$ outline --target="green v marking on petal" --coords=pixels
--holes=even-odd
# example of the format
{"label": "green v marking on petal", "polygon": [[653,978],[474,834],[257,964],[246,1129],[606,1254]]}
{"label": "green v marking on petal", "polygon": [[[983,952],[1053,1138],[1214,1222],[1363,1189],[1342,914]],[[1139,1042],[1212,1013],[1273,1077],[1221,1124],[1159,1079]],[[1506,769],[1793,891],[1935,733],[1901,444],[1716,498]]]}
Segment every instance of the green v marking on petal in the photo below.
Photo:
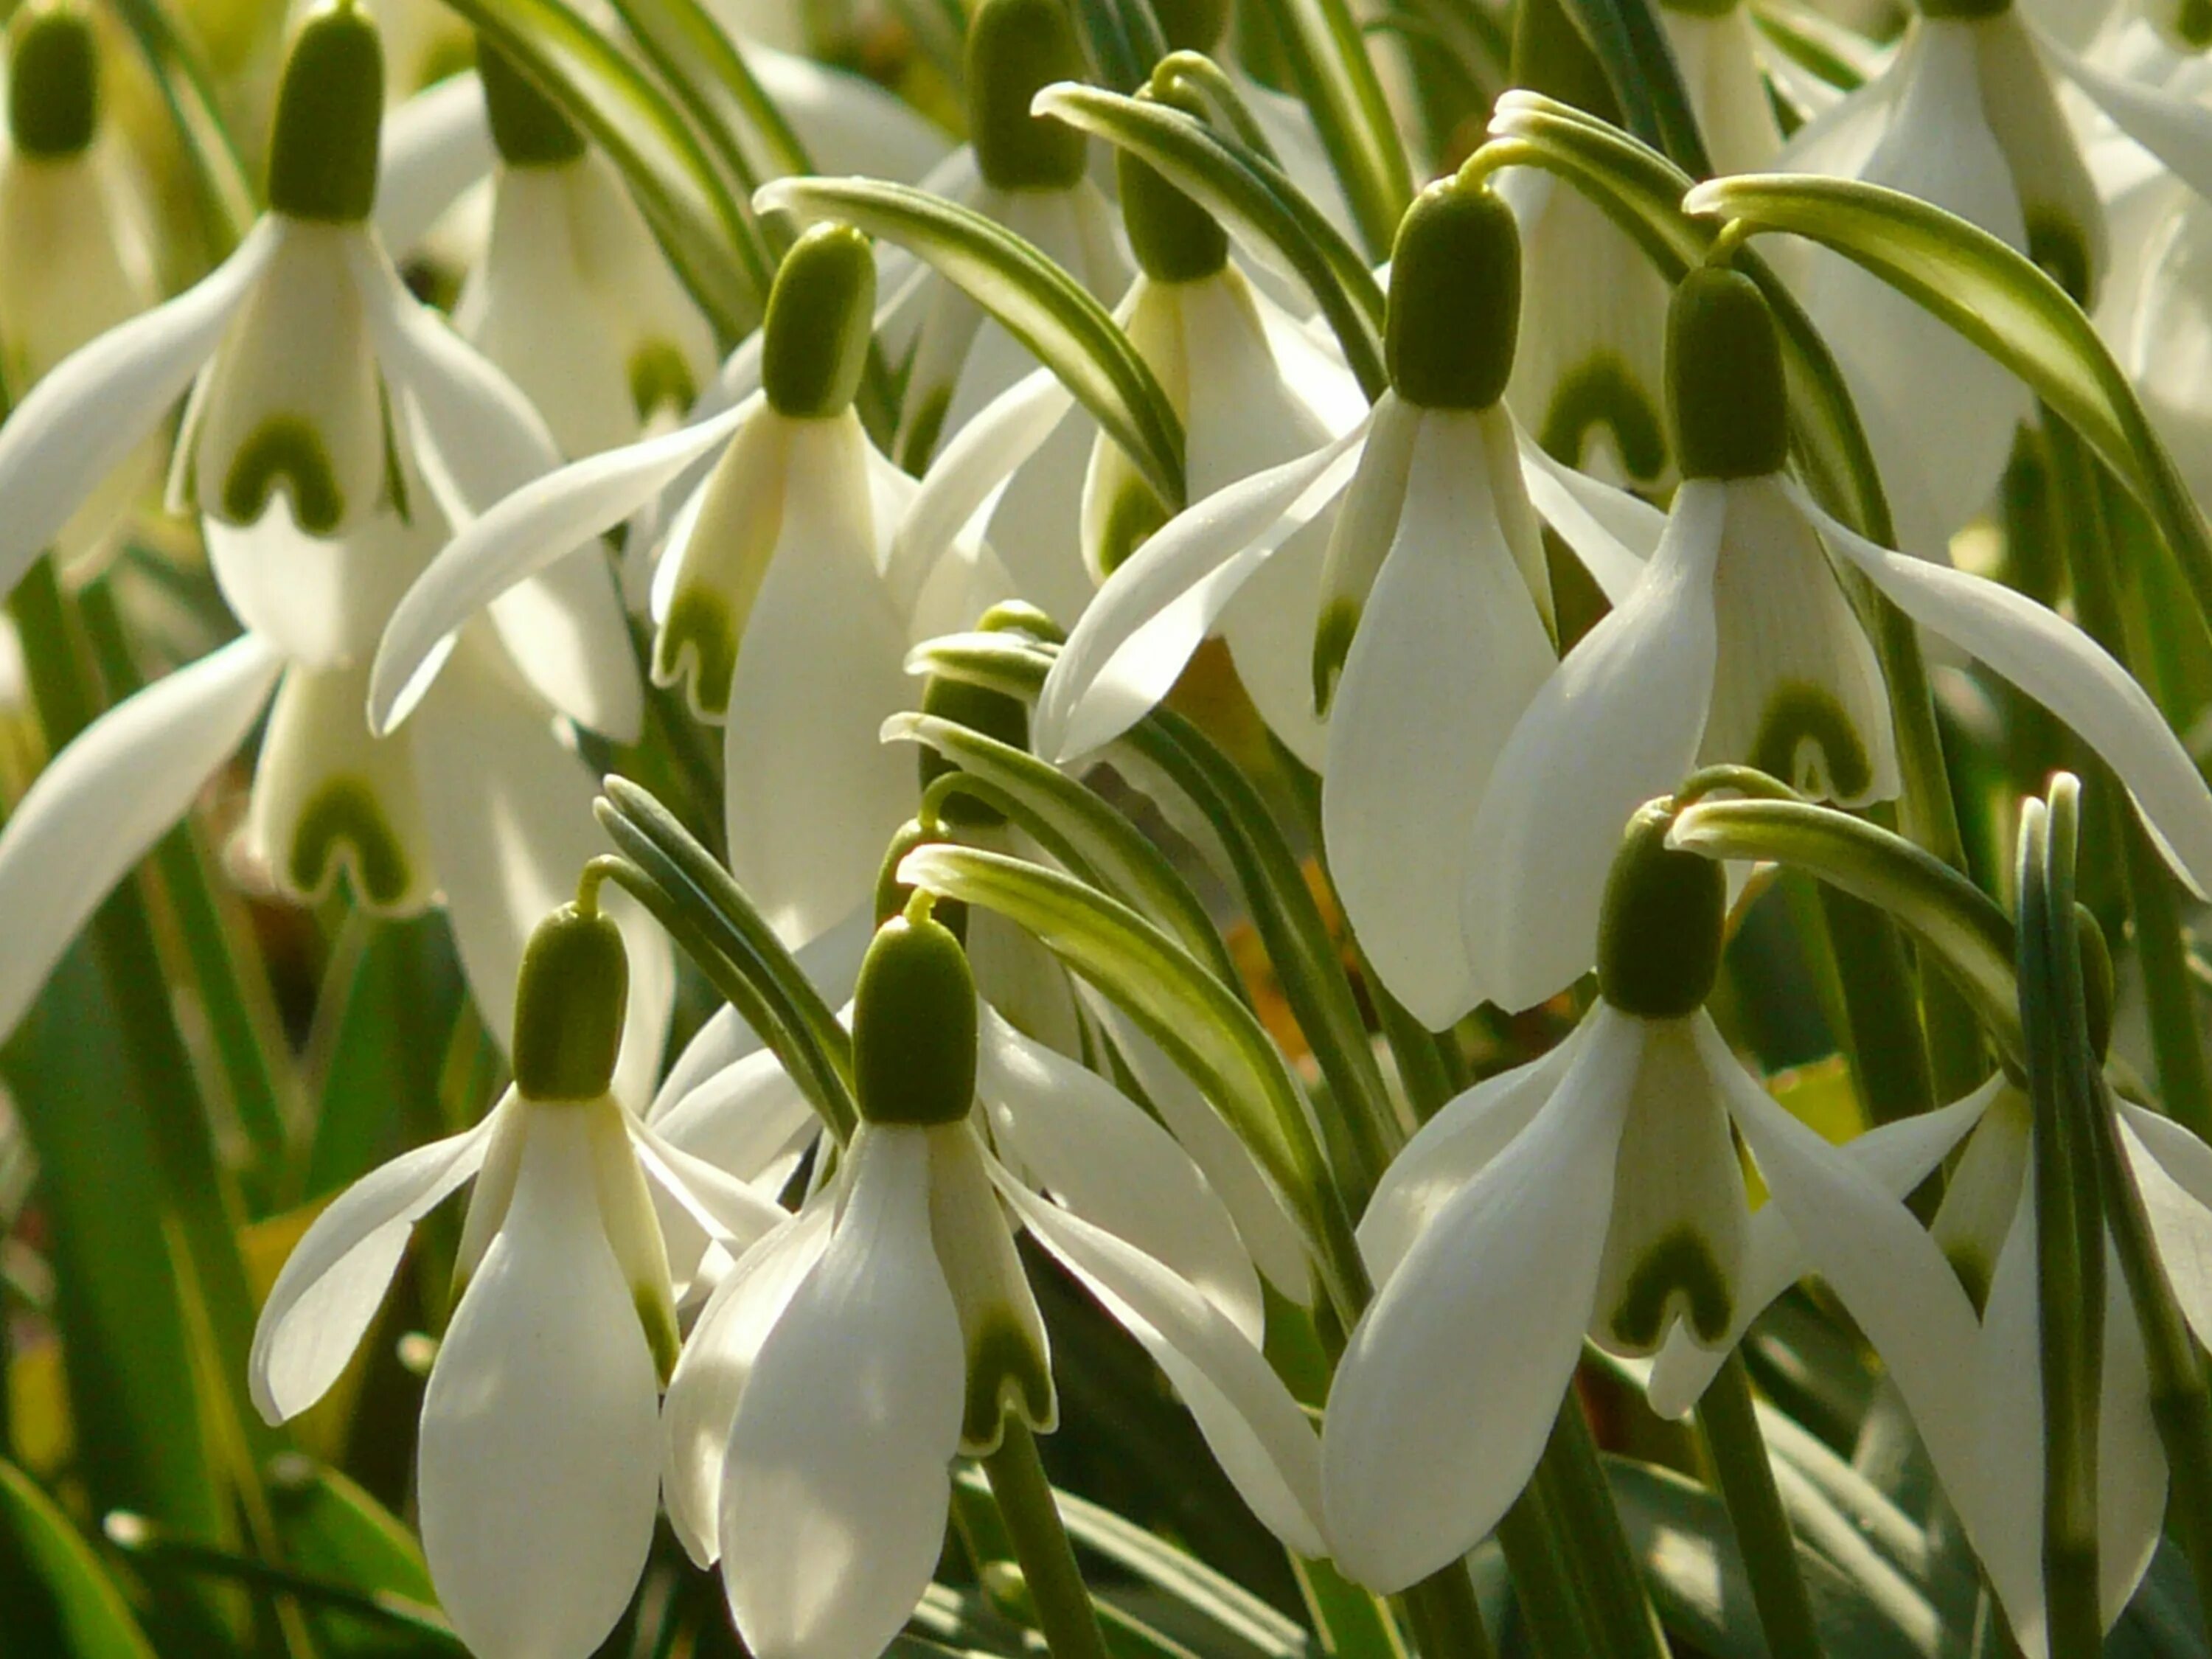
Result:
{"label": "green v marking on petal", "polygon": [[1658,408],[1616,354],[1598,352],[1561,377],[1545,412],[1539,439],[1543,450],[1570,466],[1582,465],[1592,428],[1602,427],[1609,431],[1623,465],[1635,481],[1646,482],[1657,478],[1666,468],[1668,452]]}
{"label": "green v marking on petal", "polygon": [[1850,802],[1862,799],[1873,785],[1873,769],[1868,750],[1847,714],[1826,690],[1808,682],[1787,682],[1778,687],[1768,700],[1748,763],[1814,799]]}
{"label": "green v marking on petal", "polygon": [[1641,1352],[1656,1350],[1670,1315],[1679,1307],[1698,1340],[1710,1346],[1724,1339],[1733,1315],[1733,1295],[1707,1240],[1686,1224],[1666,1233],[1641,1255],[1618,1304],[1606,1321],[1614,1340]]}
{"label": "green v marking on petal", "polygon": [[327,449],[314,425],[299,416],[283,415],[264,421],[235,453],[222,487],[223,517],[234,523],[248,526],[261,518],[280,481],[287,484],[294,520],[301,530],[320,536],[334,531],[345,515],[346,503]]}
{"label": "green v marking on petal", "polygon": [[286,873],[295,890],[307,894],[321,894],[341,863],[348,869],[363,899],[372,906],[387,909],[403,903],[412,884],[413,871],[373,788],[358,779],[340,776],[325,782],[310,800],[295,826],[285,862]]}

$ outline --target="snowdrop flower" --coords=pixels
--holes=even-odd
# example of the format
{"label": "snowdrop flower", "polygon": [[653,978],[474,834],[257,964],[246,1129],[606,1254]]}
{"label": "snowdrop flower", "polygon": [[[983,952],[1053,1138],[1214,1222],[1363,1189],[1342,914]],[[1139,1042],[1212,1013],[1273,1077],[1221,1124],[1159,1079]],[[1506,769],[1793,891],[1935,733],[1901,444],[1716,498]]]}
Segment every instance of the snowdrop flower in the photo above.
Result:
{"label": "snowdrop flower", "polygon": [[463,293],[455,317],[464,334],[533,401],[564,453],[573,458],[635,441],[647,426],[687,411],[717,367],[711,331],[678,281],[610,162],[588,149],[581,134],[489,42],[479,42],[478,62],[489,120],[501,162],[495,176],[490,237],[483,264]]}
{"label": "snowdrop flower", "polygon": [[[927,182],[931,188],[995,221],[1031,243],[1105,303],[1118,300],[1130,276],[1108,204],[1088,175],[1089,142],[1080,131],[1030,113],[1035,94],[1054,82],[1083,78],[1084,66],[1070,15],[1056,0],[983,0],[969,24],[966,49],[969,146]],[[959,289],[926,271],[916,271],[900,308],[922,307],[894,455],[908,471],[921,471],[937,448],[1032,367],[1027,350]],[[1080,471],[1083,445],[1076,441],[1062,460],[1064,471]]]}
{"label": "snowdrop flower", "polygon": [[429,1376],[418,1441],[417,1490],[424,1552],[443,1609],[470,1650],[483,1659],[580,1659],[593,1651],[628,1605],[650,1547],[659,1490],[659,1390],[676,1364],[678,1334],[668,1268],[646,1175],[735,1249],[766,1235],[785,1213],[701,1162],[670,1147],[623,1110],[610,1092],[623,1031],[627,972],[622,934],[605,915],[568,908],[547,918],[534,933],[514,998],[515,1085],[476,1128],[402,1155],[354,1184],[318,1217],[292,1253],[264,1304],[251,1352],[250,1388],[257,1407],[274,1424],[308,1408],[329,1389],[367,1334],[416,1224],[466,1182],[476,1180],[456,1262],[458,1300]]}
{"label": "snowdrop flower", "polygon": [[[0,154],[0,371],[18,396],[88,342],[155,304],[160,295],[155,257],[143,204],[123,155],[99,137],[100,94],[97,45],[89,18],[76,11],[26,9],[9,30],[7,149]],[[53,532],[53,545],[65,565],[82,569],[94,564],[112,549],[128,512],[161,477],[159,439],[149,433]]]}
{"label": "snowdrop flower", "polygon": [[[1662,415],[1666,281],[1627,234],[1583,194],[1541,169],[1508,167],[1493,180],[1520,222],[1525,273],[1520,343],[1507,393],[1507,404],[1548,453],[1571,466],[1645,493],[1664,491],[1674,476]],[[1514,44],[1513,82],[1617,123],[1622,119],[1601,66],[1557,0],[1530,0],[1518,12]]]}
{"label": "snowdrop flower", "polygon": [[[198,376],[172,468],[173,507],[198,506],[218,536],[281,515],[281,531],[340,540],[386,511],[416,516],[432,504],[409,499],[404,486],[416,477],[447,518],[460,521],[558,460],[542,422],[512,385],[408,293],[368,228],[375,183],[382,73],[378,37],[361,12],[346,9],[318,15],[295,38],[281,88],[269,170],[270,209],[229,259],[193,289],[95,339],[45,377],[0,429],[0,495],[12,507],[0,536],[0,586],[12,582]],[[623,741],[636,735],[642,703],[613,576],[597,549],[583,549],[505,600],[492,619],[533,686],[580,723]],[[259,550],[275,558],[299,538],[274,528]],[[258,585],[265,593],[283,586],[264,568]]]}
{"label": "snowdrop flower", "polygon": [[1787,55],[1765,50],[1745,0],[1663,0],[1657,10],[1716,174],[1762,172],[1771,168],[1784,143],[1765,76],[1765,65]]}
{"label": "snowdrop flower", "polygon": [[1589,967],[1614,823],[1700,764],[1742,761],[1777,775],[1807,795],[1852,806],[1895,796],[1900,786],[1886,688],[1873,648],[1830,560],[1857,572],[1913,620],[1966,651],[2071,726],[2115,770],[2177,870],[2198,886],[2212,880],[2212,793],[2147,695],[2104,650],[2057,614],[2001,585],[1874,545],[1829,517],[1786,475],[1786,398],[1776,326],[1757,288],[1740,274],[1707,268],[1685,279],[1670,319],[1669,402],[1685,475],[1657,549],[1638,581],[1565,657],[1504,744],[1474,822],[1463,920],[1479,984],[1500,1006],[1523,1008],[1561,991]]}
{"label": "snowdrop flower", "polygon": [[654,677],[683,688],[695,715],[723,725],[729,866],[787,941],[799,945],[842,920],[869,897],[883,844],[913,811],[914,781],[908,763],[877,740],[883,720],[914,701],[904,655],[921,638],[963,627],[1003,593],[1003,579],[973,544],[957,544],[925,568],[890,553],[890,537],[916,487],[870,444],[851,405],[866,360],[875,277],[868,241],[848,227],[813,227],[787,253],[770,298],[762,349],[763,391],[727,411],[665,435],[579,461],[520,492],[464,530],[398,605],[369,679],[371,718],[388,730],[407,718],[451,635],[480,606],[564,550],[623,520],[697,461],[718,454],[711,471],[675,516],[653,583]]}
{"label": "snowdrop flower", "polygon": [[[1856,177],[1905,191],[1961,216],[2035,259],[2086,306],[2094,302],[2111,259],[2106,212],[2057,93],[2066,83],[2197,192],[2212,189],[2212,111],[2088,62],[2005,0],[1944,0],[1925,5],[1887,70],[1796,133],[1776,164],[1778,170]],[[2030,412],[2027,391],[2010,373],[1911,301],[1839,256],[1815,251],[1804,291],[1808,307],[1844,370],[1909,551],[1942,559],[1949,536],[1985,505],[2010,455],[2014,426]]]}
{"label": "snowdrop flower", "polygon": [[1917,1322],[1921,1304],[1957,1287],[1912,1214],[1858,1164],[1783,1109],[1738,1063],[1704,1008],[1723,951],[1725,877],[1719,866],[1665,848],[1672,803],[1656,802],[1636,814],[1613,869],[1599,952],[1599,999],[1576,1031],[1545,1057],[1480,1085],[1444,1106],[1392,1164],[1359,1225],[1360,1244],[1381,1289],[1352,1334],[1327,1404],[1323,1449],[1325,1528],[1339,1567],[1375,1589],[1397,1590],[1462,1556],[1492,1528],[1534,1470],[1586,1337],[1617,1354],[1649,1355],[1672,1338],[1725,1352],[1756,1261],[1736,1134],[1751,1153],[1779,1212],[1894,1372],[1916,1375],[1956,1359]]}
{"label": "snowdrop flower", "polygon": [[863,1121],[832,1179],[793,1218],[740,1258],[702,1313],[670,1387],[665,1491],[672,1523],[696,1559],[719,1559],[738,1631],[760,1659],[867,1659],[890,1641],[928,1584],[942,1545],[951,1457],[994,1450],[1008,1413],[1045,1431],[1057,1417],[1047,1337],[1013,1246],[1013,1226],[1026,1228],[1144,1345],[1186,1396],[1223,1465],[1260,1517],[1302,1554],[1318,1552],[1318,1443],[1299,1409],[1260,1354],[1258,1285],[1214,1196],[1180,1150],[1141,1111],[1092,1074],[1044,1048],[1009,1044],[987,1016],[979,1065],[977,997],[959,945],[921,895],[878,933],[861,970],[854,1011],[854,1079]]}

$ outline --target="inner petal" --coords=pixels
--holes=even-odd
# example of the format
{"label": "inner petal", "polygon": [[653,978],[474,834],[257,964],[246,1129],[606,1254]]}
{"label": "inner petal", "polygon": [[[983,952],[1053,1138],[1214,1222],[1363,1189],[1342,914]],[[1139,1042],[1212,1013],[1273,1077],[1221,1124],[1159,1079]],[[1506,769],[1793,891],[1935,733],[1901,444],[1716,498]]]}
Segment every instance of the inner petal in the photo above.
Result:
{"label": "inner petal", "polygon": [[929,1130],[932,1238],[960,1319],[968,1362],[961,1449],[969,1455],[986,1455],[1000,1445],[1005,1413],[1017,1412],[1031,1429],[1050,1432],[1058,1420],[1045,1329],[974,1130],[965,1121]]}

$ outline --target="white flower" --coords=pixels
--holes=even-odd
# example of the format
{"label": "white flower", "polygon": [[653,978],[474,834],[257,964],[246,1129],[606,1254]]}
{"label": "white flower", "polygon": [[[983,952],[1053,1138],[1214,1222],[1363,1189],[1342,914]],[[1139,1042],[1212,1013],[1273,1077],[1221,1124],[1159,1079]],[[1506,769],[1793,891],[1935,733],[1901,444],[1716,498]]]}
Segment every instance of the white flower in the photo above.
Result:
{"label": "white flower", "polygon": [[[1663,878],[1701,882],[1707,929],[1677,939],[1613,940],[1636,959],[1601,963],[1602,998],[1571,1035],[1549,1054],[1462,1093],[1427,1123],[1387,1171],[1359,1226],[1360,1243],[1381,1288],[1352,1337],[1333,1385],[1324,1426],[1325,1525],[1336,1561],[1349,1575],[1378,1590],[1401,1589],[1468,1551],[1492,1528],[1534,1470],[1587,1336],[1612,1352],[1647,1355],[1671,1341],[1725,1354],[1774,1243],[1753,1228],[1735,1134],[1752,1153],[1779,1213],[1895,1372],[1956,1360],[1912,1316],[1921,1302],[1957,1288],[1923,1230],[1893,1194],[1775,1103],[1736,1060],[1700,1004],[1719,959],[1723,876],[1711,866]],[[1667,817],[1649,810],[1632,827],[1622,866],[1649,858],[1647,870],[1693,855],[1656,851]]]}
{"label": "white flower", "polygon": [[635,441],[649,424],[685,413],[717,368],[712,333],[665,259],[611,163],[587,148],[582,137],[494,47],[479,46],[480,75],[501,161],[494,179],[491,230],[484,262],[465,289],[455,315],[463,333],[531,398],[565,453],[573,458]]}
{"label": "white flower", "polygon": [[526,1038],[517,1052],[517,1085],[474,1129],[402,1155],[355,1183],[319,1215],[286,1262],[264,1307],[252,1350],[250,1382],[256,1406],[273,1423],[308,1408],[331,1386],[368,1330],[416,1222],[471,1178],[476,1181],[455,1267],[462,1290],[428,1378],[418,1445],[417,1491],[425,1555],[444,1611],[471,1651],[485,1659],[584,1659],[627,1607],[651,1544],[659,1490],[659,1389],[676,1362],[677,1333],[669,1273],[646,1174],[733,1250],[766,1235],[784,1212],[653,1135],[607,1094],[622,1019],[621,938],[605,921],[568,913],[549,919],[535,939],[517,996]]}
{"label": "white flower", "polygon": [[[1961,216],[2045,264],[2084,304],[2093,303],[2111,260],[2106,212],[2057,92],[2066,83],[2197,192],[2212,188],[2212,111],[2089,62],[2002,0],[1996,5],[1936,6],[1917,18],[1888,68],[1793,137],[1776,168],[1858,178],[1905,191]],[[1912,302],[1838,255],[1814,253],[1805,292],[1808,307],[1844,371],[1900,527],[1900,545],[1920,556],[1942,558],[1949,536],[1986,504],[2010,453],[2014,426],[2030,411],[2027,391],[2006,369]]]}
{"label": "white flower", "polygon": [[942,1543],[951,1457],[996,1447],[1007,1411],[1047,1430],[1056,1416],[1046,1335],[1013,1248],[1012,1226],[1027,1228],[1151,1353],[1178,1388],[1246,1502],[1297,1552],[1318,1553],[1318,1443],[1302,1412],[1261,1356],[1259,1284],[1217,1199],[1168,1135],[1111,1086],[1050,1050],[991,1035],[978,1071],[974,990],[950,933],[912,911],[879,933],[861,975],[854,1054],[864,1120],[830,1182],[726,1276],[700,1317],[670,1389],[665,1486],[672,1522],[696,1559],[720,1559],[738,1630],[761,1659],[866,1659],[893,1637],[928,1584]]}
{"label": "white flower", "polygon": [[1741,0],[1663,0],[1657,10],[1716,174],[1727,174],[1771,170],[1784,143],[1765,76],[1780,66],[1777,82],[1795,94],[1809,77],[1801,74],[1785,82],[1789,54],[1767,46],[1748,5]]}
{"label": "white flower", "polygon": [[785,257],[763,333],[763,392],[696,425],[573,464],[506,500],[448,545],[395,610],[369,679],[371,719],[387,731],[408,718],[457,628],[560,552],[624,520],[696,463],[717,454],[712,471],[674,516],[652,589],[656,679],[684,686],[695,714],[723,725],[726,823],[731,870],[788,943],[800,944],[841,921],[871,896],[883,847],[914,808],[912,761],[878,742],[883,720],[915,700],[903,659],[920,639],[965,626],[1005,592],[994,563],[969,544],[956,544],[926,567],[896,555],[888,545],[916,486],[871,446],[851,405],[866,349],[874,276],[866,240],[842,226],[810,229]]}
{"label": "white flower", "polygon": [[[97,46],[89,18],[74,12],[26,9],[16,18],[9,40],[9,143],[0,155],[0,368],[18,396],[90,340],[157,303],[160,292],[146,204],[124,153],[98,133],[99,92]],[[129,511],[161,477],[161,441],[149,433],[55,531],[53,544],[64,563],[79,568],[95,564],[112,549]]]}
{"label": "white flower", "polygon": [[[1996,583],[1875,546],[1828,517],[1783,472],[1782,384],[1771,318],[1747,278],[1709,271],[1686,283],[1677,307],[1706,307],[1711,331],[1698,332],[1672,365],[1679,426],[1717,423],[1747,447],[1686,463],[1664,535],[1640,580],[1562,661],[1506,741],[1474,821],[1463,919],[1479,985],[1502,1006],[1524,1008],[1566,988],[1589,966],[1603,878],[1621,817],[1703,763],[1743,761],[1771,770],[1805,793],[1852,805],[1894,796],[1899,785],[1886,690],[1875,656],[1829,560],[1859,573],[1914,621],[1965,650],[2068,724],[2115,770],[2178,871],[2199,887],[2212,880],[2212,793],[2147,695],[2104,650],[2056,613]],[[1685,453],[1696,455],[1702,441],[1685,431]]]}

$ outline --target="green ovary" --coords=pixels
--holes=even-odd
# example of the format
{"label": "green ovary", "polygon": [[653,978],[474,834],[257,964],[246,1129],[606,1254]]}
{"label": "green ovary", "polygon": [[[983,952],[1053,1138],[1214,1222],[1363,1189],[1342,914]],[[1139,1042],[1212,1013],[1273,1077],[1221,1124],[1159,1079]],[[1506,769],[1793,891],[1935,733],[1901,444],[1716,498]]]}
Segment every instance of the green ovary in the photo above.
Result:
{"label": "green ovary", "polygon": [[649,420],[663,408],[680,413],[689,410],[698,392],[690,365],[674,345],[664,341],[652,341],[641,346],[630,358],[629,368],[629,386],[634,405],[641,421]]}
{"label": "green ovary", "polygon": [[676,685],[689,673],[689,697],[695,713],[702,719],[719,719],[726,712],[738,644],[729,607],[716,594],[696,586],[678,590],[656,641],[653,673],[657,684]]}
{"label": "green ovary", "polygon": [[399,905],[408,895],[414,872],[372,788],[357,779],[342,777],[325,781],[308,803],[295,826],[284,866],[295,890],[309,894],[320,893],[340,860],[345,863],[362,898],[372,906],[386,908]]}
{"label": "green ovary", "polygon": [[1707,1346],[1721,1341],[1728,1332],[1733,1312],[1733,1296],[1706,1239],[1685,1224],[1667,1233],[1643,1255],[1617,1305],[1606,1320],[1613,1340],[1636,1351],[1649,1352],[1656,1347],[1677,1299],[1694,1335]]}
{"label": "green ovary", "polygon": [[225,520],[244,526],[258,520],[281,481],[285,485],[296,526],[311,534],[325,535],[336,530],[344,517],[347,505],[328,452],[313,424],[297,416],[279,416],[264,422],[235,453],[222,486],[222,510]]}
{"label": "green ovary", "polygon": [[1814,798],[1847,801],[1863,799],[1873,784],[1871,759],[1849,718],[1832,696],[1817,686],[1801,682],[1783,684],[1769,697],[1748,763]]}
{"label": "green ovary", "polygon": [[1610,432],[1622,465],[1635,481],[1650,481],[1661,476],[1667,464],[1666,438],[1656,404],[1638,386],[1623,363],[1609,352],[1592,356],[1562,378],[1552,398],[1542,425],[1540,441],[1546,452],[1573,466],[1582,463],[1591,428],[1601,427]]}
{"label": "green ovary", "polygon": [[1048,1363],[1016,1319],[1000,1312],[986,1316],[970,1333],[968,1346],[967,1382],[962,1433],[963,1451],[981,1456],[996,1449],[1001,1439],[1004,1414],[1018,1411],[1030,1428],[1047,1431],[1056,1423],[1056,1401]]}

